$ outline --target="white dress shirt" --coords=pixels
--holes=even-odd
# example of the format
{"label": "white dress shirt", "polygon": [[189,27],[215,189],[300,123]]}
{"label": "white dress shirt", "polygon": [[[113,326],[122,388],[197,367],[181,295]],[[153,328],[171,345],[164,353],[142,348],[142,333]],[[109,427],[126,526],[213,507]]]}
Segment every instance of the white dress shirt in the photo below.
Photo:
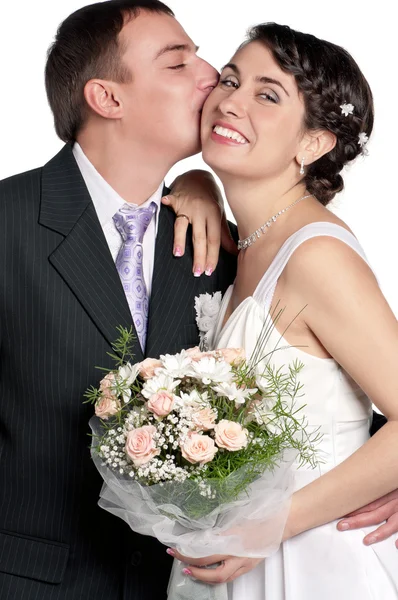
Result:
{"label": "white dress shirt", "polygon": [[[98,172],[86,156],[79,144],[75,142],[73,149],[73,153],[89,192],[111,253],[115,262],[123,242],[122,238],[113,221],[113,215],[126,203]],[[148,207],[152,201],[157,204],[157,210],[144,235],[143,242],[143,270],[149,299],[151,293],[155,248],[163,188],[163,182],[152,196],[139,207]],[[135,204],[128,203],[129,207]]]}

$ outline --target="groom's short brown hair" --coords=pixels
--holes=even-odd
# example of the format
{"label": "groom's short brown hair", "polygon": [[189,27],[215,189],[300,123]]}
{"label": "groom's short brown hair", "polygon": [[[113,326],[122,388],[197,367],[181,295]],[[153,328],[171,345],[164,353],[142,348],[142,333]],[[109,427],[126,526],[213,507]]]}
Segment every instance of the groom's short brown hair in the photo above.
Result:
{"label": "groom's short brown hair", "polygon": [[119,35],[127,19],[135,18],[141,9],[175,16],[173,12],[164,4],[157,0],[109,0],[83,7],[66,18],[59,27],[54,42],[49,49],[45,72],[45,81],[47,96],[54,118],[56,133],[64,142],[73,142],[84,121],[87,106],[84,97],[84,87],[89,80],[95,78],[109,79],[121,83],[130,82],[132,75],[128,68],[121,61],[122,50]]}

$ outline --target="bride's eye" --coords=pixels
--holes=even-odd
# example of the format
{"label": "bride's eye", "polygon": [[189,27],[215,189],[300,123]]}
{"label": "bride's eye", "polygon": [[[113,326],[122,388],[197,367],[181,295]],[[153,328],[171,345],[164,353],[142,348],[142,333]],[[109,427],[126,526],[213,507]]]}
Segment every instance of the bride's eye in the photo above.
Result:
{"label": "bride's eye", "polygon": [[276,104],[279,103],[279,98],[277,94],[271,91],[263,92],[258,95],[263,99]]}
{"label": "bride's eye", "polygon": [[228,78],[221,78],[219,82],[219,85],[229,88],[232,88],[237,89],[239,86],[238,82]]}

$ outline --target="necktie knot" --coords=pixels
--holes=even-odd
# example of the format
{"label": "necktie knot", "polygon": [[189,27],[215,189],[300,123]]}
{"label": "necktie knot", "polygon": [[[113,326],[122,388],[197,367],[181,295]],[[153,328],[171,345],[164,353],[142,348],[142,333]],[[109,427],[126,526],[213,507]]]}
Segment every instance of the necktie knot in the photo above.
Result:
{"label": "necktie knot", "polygon": [[142,244],[145,233],[157,209],[156,203],[152,202],[149,207],[143,208],[138,208],[126,205],[120,208],[118,212],[113,217],[114,223],[122,238],[124,243],[132,242],[133,243],[140,243]]}

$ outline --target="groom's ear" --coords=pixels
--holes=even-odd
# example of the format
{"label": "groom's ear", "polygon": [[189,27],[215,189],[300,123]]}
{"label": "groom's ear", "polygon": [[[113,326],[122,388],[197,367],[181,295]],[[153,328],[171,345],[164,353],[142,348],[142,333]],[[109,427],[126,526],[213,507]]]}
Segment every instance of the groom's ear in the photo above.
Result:
{"label": "groom's ear", "polygon": [[117,93],[117,88],[113,82],[99,79],[94,79],[87,82],[84,88],[84,97],[89,107],[97,114],[104,118],[115,119],[120,119],[122,116],[122,105]]}

